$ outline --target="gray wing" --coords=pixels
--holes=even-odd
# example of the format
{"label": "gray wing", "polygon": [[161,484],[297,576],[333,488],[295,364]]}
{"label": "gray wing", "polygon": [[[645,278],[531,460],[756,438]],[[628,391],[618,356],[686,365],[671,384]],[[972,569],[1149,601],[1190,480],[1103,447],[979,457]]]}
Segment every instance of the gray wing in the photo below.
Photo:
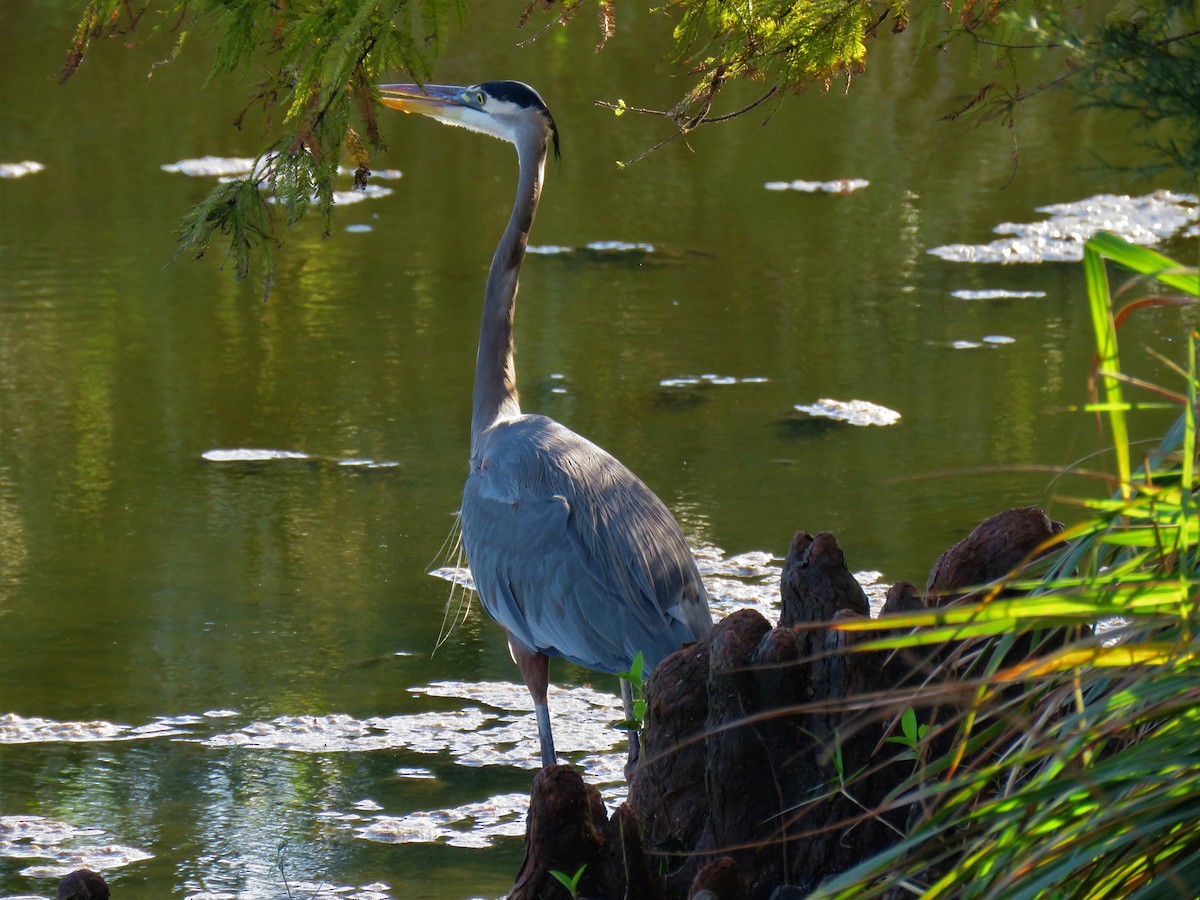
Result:
{"label": "gray wing", "polygon": [[552,420],[539,416],[523,416],[497,424],[485,434],[465,487],[462,512],[463,541],[484,609],[516,640],[548,655],[560,655],[587,667],[609,672],[626,671],[638,651],[644,654],[647,671],[680,646],[703,635],[712,627],[707,598],[695,561],[678,526],[666,507],[637,477],[611,455]]}

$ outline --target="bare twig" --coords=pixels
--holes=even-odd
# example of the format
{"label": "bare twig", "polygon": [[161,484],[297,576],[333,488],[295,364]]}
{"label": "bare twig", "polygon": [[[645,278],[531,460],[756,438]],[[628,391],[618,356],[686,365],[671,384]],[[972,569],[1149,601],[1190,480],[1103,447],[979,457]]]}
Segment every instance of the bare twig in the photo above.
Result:
{"label": "bare twig", "polygon": [[[677,138],[686,136],[689,132],[702,125],[724,122],[744,115],[764,103],[778,92],[780,85],[776,84],[754,101],[738,110],[718,116],[709,116],[701,114],[690,119],[685,123],[676,125],[678,130],[627,162],[617,164],[622,168],[637,162],[650,155]],[[608,101],[596,100],[595,105],[620,113],[633,112],[673,119],[671,111],[634,107]],[[705,107],[706,113],[711,104],[711,96]]]}

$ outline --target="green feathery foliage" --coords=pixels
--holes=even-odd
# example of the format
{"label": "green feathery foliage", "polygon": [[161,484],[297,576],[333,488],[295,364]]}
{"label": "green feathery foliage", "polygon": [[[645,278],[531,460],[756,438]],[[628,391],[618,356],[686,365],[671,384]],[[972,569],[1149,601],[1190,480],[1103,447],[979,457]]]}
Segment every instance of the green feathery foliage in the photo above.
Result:
{"label": "green feathery foliage", "polygon": [[[757,103],[725,115],[709,116],[720,91],[727,83],[749,79],[764,84],[763,99],[847,79],[864,68],[871,39],[904,29],[919,18],[923,50],[972,41],[996,57],[998,77],[981,87],[971,101],[948,117],[969,115],[1012,123],[1024,101],[1047,88],[1065,84],[1079,91],[1084,104],[1132,114],[1159,168],[1176,168],[1189,188],[1200,171],[1200,5],[1193,0],[1113,0],[1106,10],[1053,0],[716,0],[664,0],[660,9],[676,19],[673,51],[677,64],[693,76],[691,86],[668,115],[679,133],[745,113]],[[274,192],[282,217],[248,191],[222,185],[182,223],[183,248],[203,256],[216,234],[228,239],[236,273],[243,276],[261,254],[269,287],[272,249],[281,241],[280,222],[291,225],[315,206],[329,226],[337,161],[345,148],[357,167],[356,184],[366,183],[369,150],[379,147],[377,82],[407,71],[416,82],[428,79],[453,27],[465,27],[467,0],[167,0],[160,8],[145,0],[88,0],[60,74],[64,80],[75,72],[99,39],[117,37],[126,45],[139,35],[174,34],[174,43],[164,65],[177,57],[200,26],[217,36],[211,77],[245,77],[252,66],[267,73],[251,89],[248,103],[234,121],[239,126],[249,109],[260,106],[269,130],[251,181]],[[585,7],[596,10],[602,48],[616,30],[618,0],[531,0],[515,25],[522,28],[539,10],[549,21],[541,31],[573,21]],[[1019,60],[1030,53],[1059,73],[1032,87],[1022,87]],[[609,104],[618,114],[633,107]]]}
{"label": "green feathery foliage", "polygon": [[98,39],[120,36],[126,43],[137,34],[175,33],[176,39],[171,58],[180,54],[188,39],[201,25],[218,36],[210,79],[244,73],[253,65],[268,74],[252,87],[249,101],[234,121],[239,126],[250,108],[261,106],[270,132],[251,175],[217,187],[181,224],[181,248],[204,257],[215,235],[226,237],[237,276],[245,277],[260,254],[267,292],[271,288],[272,250],[280,241],[278,218],[290,226],[315,207],[329,228],[334,193],[333,183],[344,148],[357,165],[356,183],[364,183],[368,170],[368,149],[380,148],[377,83],[401,70],[422,81],[428,78],[453,26],[465,25],[465,0],[292,0],[286,3],[261,0],[177,0],[162,7],[122,0],[89,0],[60,76],[64,80],[74,73]]}
{"label": "green feathery foliage", "polygon": [[[1200,170],[1200,5],[1193,0],[1122,0],[1097,7],[1042,0],[1003,0],[991,3],[963,0],[952,4],[951,23],[938,44],[972,41],[1004,63],[1010,74],[982,85],[974,99],[950,117],[966,113],[1011,124],[1023,103],[1046,89],[1062,87],[1077,92],[1084,107],[1129,114],[1132,125],[1153,161],[1133,168],[1147,176],[1174,169],[1184,187],[1194,187]],[[1018,63],[1030,55],[1057,66],[1057,73],[1038,83],[1022,86]]]}
{"label": "green feathery foliage", "polygon": [[892,31],[901,31],[907,24],[906,0],[810,0],[804,3],[793,0],[672,0],[666,5],[678,13],[678,23],[674,31],[676,60],[698,76],[698,81],[671,114],[680,127],[696,124],[706,116],[716,95],[725,82],[738,79],[753,79],[795,91],[816,83],[827,87],[838,74],[849,78],[863,68],[867,51],[866,43],[890,16]]}

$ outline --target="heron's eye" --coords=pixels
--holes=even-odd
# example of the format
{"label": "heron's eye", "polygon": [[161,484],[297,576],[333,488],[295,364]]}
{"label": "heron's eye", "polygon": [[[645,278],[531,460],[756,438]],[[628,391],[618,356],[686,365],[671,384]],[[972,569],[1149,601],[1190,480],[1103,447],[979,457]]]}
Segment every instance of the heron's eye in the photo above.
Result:
{"label": "heron's eye", "polygon": [[486,94],[482,92],[478,92],[476,95],[476,100],[477,104],[481,107],[485,105],[487,99]]}

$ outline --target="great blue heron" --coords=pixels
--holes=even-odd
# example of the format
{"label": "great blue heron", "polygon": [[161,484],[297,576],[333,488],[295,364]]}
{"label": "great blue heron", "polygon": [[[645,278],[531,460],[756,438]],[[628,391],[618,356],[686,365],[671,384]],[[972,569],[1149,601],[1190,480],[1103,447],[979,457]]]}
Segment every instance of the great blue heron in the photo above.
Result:
{"label": "great blue heron", "polygon": [[[465,87],[401,84],[379,86],[383,104],[498,137],[515,145],[519,163],[517,194],[511,216],[494,254],[486,283],[473,398],[470,463],[461,510],[462,540],[483,608],[506,630],[509,648],[534,701],[543,766],[556,762],[547,701],[549,656],[562,656],[585,667],[610,673],[627,672],[640,651],[647,671],[679,647],[706,634],[712,627],[705,588],[680,528],[662,501],[632,472],[606,451],[546,416],[521,413],[516,386],[513,326],[518,280],[541,190],[549,145],[558,154],[558,132],[552,116],[537,91],[519,82],[499,81]],[[623,680],[622,691],[628,713],[631,691]],[[636,757],[636,735],[631,735],[630,760]]]}

